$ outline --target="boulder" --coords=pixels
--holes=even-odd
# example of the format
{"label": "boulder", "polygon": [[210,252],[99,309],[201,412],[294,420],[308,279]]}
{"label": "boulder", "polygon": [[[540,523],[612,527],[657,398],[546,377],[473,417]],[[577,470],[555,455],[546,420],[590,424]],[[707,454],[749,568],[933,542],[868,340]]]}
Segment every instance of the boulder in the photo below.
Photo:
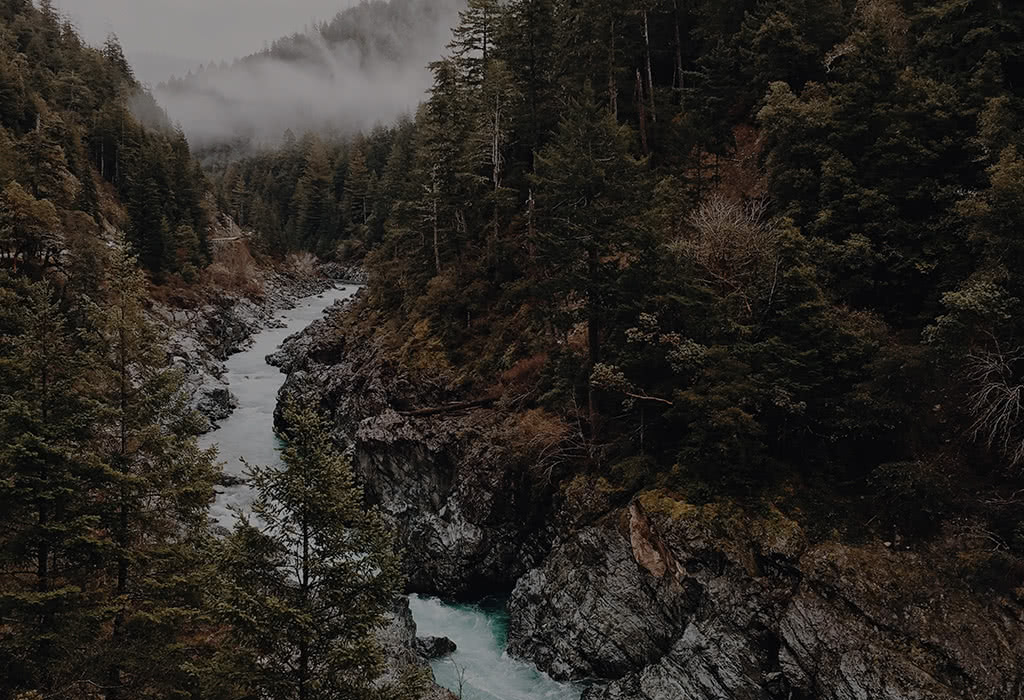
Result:
{"label": "boulder", "polygon": [[432,637],[418,637],[416,640],[416,648],[418,653],[423,659],[432,660],[442,658],[455,652],[457,647],[455,643],[446,637]]}

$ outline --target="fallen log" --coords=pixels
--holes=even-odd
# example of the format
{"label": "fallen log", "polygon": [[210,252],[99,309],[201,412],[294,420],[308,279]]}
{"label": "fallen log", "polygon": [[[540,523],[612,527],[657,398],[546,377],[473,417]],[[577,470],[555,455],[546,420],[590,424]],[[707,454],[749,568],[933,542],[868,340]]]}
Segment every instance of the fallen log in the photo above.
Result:
{"label": "fallen log", "polygon": [[478,400],[451,403],[433,407],[404,411],[398,411],[398,414],[407,417],[424,417],[456,412],[469,409],[486,407],[494,403],[496,399],[492,397]]}

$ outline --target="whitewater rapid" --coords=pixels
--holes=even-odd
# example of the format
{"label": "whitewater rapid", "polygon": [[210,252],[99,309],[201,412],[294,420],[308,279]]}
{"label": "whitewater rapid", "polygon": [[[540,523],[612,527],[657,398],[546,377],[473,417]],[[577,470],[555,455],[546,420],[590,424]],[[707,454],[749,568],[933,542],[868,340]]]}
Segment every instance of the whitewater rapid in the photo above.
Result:
{"label": "whitewater rapid", "polygon": [[412,595],[410,599],[410,607],[417,625],[417,634],[421,636],[446,636],[456,643],[458,649],[452,656],[434,661],[431,665],[437,682],[467,700],[579,700],[582,691],[573,685],[556,682],[528,663],[511,658],[505,653],[508,619],[503,600],[484,601],[476,605],[455,605],[443,603],[437,599]]}
{"label": "whitewater rapid", "polygon": [[[458,651],[448,658],[435,661],[432,666],[438,683],[458,693],[462,679],[461,700],[579,700],[580,690],[572,686],[555,682],[529,664],[512,659],[505,653],[507,618],[503,603],[472,605],[449,605],[432,598],[423,598],[413,595],[410,604],[420,636],[445,636],[457,643]],[[295,308],[279,313],[279,327],[266,329],[255,335],[249,348],[227,359],[225,379],[239,404],[232,415],[201,440],[203,447],[218,446],[225,473],[240,479],[246,474],[243,462],[264,465],[278,463],[280,445],[274,434],[274,413],[278,392],[286,378],[280,370],[267,364],[265,358],[276,351],[287,337],[302,330],[323,315],[335,302],[349,298],[359,289],[354,286],[344,286],[299,301]],[[232,508],[244,510],[252,503],[252,491],[242,482],[220,489],[210,516],[220,525],[230,529],[236,520]]]}

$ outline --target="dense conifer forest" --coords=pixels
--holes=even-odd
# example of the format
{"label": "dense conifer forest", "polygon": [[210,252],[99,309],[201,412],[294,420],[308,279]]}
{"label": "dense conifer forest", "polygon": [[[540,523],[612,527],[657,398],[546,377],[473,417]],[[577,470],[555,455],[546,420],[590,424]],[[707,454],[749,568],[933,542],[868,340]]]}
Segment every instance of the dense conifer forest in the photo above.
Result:
{"label": "dense conifer forest", "polygon": [[[195,420],[146,311],[153,288],[194,283],[211,260],[210,225],[223,214],[254,233],[253,247],[269,259],[301,250],[366,269],[370,280],[344,326],[434,393],[411,413],[487,404],[514,418],[501,439],[521,452],[537,499],[555,498],[577,476],[598,480],[623,498],[647,488],[682,494],[693,504],[724,500],[779,508],[819,538],[967,542],[936,575],[962,577],[979,596],[1012,595],[1024,574],[1024,123],[1024,5],[996,0],[468,0],[446,53],[430,65],[434,83],[416,114],[354,138],[288,132],[280,145],[203,171],[184,137],[137,82],[115,38],[100,48],[87,47],[47,1],[0,0],[0,646],[0,698],[413,698],[417,677],[387,689],[373,683],[384,663],[370,635],[402,583],[387,529],[363,504],[349,464],[331,448],[329,425],[313,411],[289,407],[288,471],[254,470],[265,531],[244,521],[229,538],[211,535],[206,517],[218,473],[215,455],[197,448]],[[293,533],[304,517],[323,529],[354,528],[360,550],[374,553],[373,595],[363,595],[349,556],[325,533],[316,557],[295,563]],[[326,40],[353,40],[341,22],[317,28]],[[297,568],[311,576],[300,588],[285,572]],[[271,51],[299,50],[295,37]]]}
{"label": "dense conifer forest", "polygon": [[346,142],[289,136],[282,149],[232,164],[216,182],[220,205],[264,234],[267,250],[305,248],[365,263],[372,280],[363,306],[400,363],[446,379],[453,392],[476,399],[500,397],[523,415],[523,427],[554,441],[545,479],[592,471],[633,489],[656,485],[693,491],[694,497],[782,498],[831,529],[933,535],[954,521],[999,544],[978,566],[1006,586],[1015,581],[1024,535],[1019,524],[1024,432],[1020,423],[1021,341],[1016,224],[1024,191],[1018,75],[1024,59],[1024,11],[1011,4],[970,0],[573,2],[556,0],[471,0],[445,56],[433,64],[434,86],[415,118]]}

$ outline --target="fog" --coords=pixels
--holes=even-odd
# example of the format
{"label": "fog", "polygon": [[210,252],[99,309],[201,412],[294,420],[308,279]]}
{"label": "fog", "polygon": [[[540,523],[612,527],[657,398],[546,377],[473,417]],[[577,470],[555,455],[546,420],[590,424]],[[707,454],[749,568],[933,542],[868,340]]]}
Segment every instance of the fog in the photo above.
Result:
{"label": "fog", "polygon": [[[463,0],[394,0],[361,6],[352,0],[57,0],[56,5],[70,17],[90,44],[101,44],[110,32],[117,34],[140,80],[151,87],[172,121],[181,125],[193,144],[201,146],[241,138],[273,144],[287,128],[298,134],[310,129],[349,131],[388,122],[416,108],[431,80],[426,64],[441,55]],[[305,34],[274,44],[275,40],[298,33]]]}

